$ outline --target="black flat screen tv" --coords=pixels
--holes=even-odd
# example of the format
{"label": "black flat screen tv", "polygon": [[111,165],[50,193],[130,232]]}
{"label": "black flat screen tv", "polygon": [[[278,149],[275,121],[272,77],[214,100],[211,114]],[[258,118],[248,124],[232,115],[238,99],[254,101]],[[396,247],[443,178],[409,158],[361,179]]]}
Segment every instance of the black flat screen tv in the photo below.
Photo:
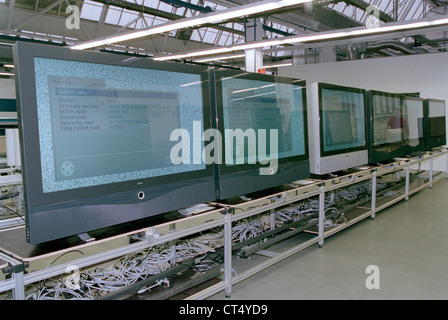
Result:
{"label": "black flat screen tv", "polygon": [[430,150],[434,148],[440,147],[446,145],[446,104],[444,100],[434,99],[424,99],[424,132],[425,148]]}
{"label": "black flat screen tv", "polygon": [[402,115],[407,124],[407,130],[403,131],[403,143],[407,146],[406,154],[411,156],[420,154],[425,153],[424,128],[424,106],[423,99],[418,97],[408,96],[402,96]]}
{"label": "black flat screen tv", "polygon": [[367,110],[368,118],[367,127],[368,139],[369,163],[373,164],[391,161],[395,158],[404,156],[408,153],[408,149],[404,141],[404,137],[408,135],[409,127],[407,120],[403,117],[401,103],[401,94],[392,93],[372,90],[367,92],[367,96],[368,106]]}
{"label": "black flat screen tv", "polygon": [[79,51],[45,45],[18,42],[14,47],[15,74],[23,172],[23,183],[27,241],[36,244],[143,219],[216,199],[213,167],[194,159],[196,151],[204,146],[200,138],[193,143],[193,135],[196,131],[203,132],[211,127],[208,69],[198,66],[155,62],[150,60],[114,54]]}
{"label": "black flat screen tv", "polygon": [[259,191],[279,187],[297,180],[309,178],[309,171],[305,82],[290,78],[225,69],[216,69],[214,74],[216,85],[216,108],[215,113],[216,125],[222,137],[222,157],[215,162],[218,175],[217,186],[217,198],[222,200],[240,196],[247,196]]}

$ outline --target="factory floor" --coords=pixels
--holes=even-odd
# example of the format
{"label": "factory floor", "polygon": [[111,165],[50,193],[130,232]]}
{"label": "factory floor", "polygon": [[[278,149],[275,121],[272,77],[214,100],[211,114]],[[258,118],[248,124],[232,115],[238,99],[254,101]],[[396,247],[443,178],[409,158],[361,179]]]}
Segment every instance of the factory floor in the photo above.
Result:
{"label": "factory floor", "polygon": [[377,213],[375,220],[367,218],[338,233],[327,238],[322,249],[316,244],[233,286],[230,298],[226,298],[224,292],[212,296],[208,300],[265,300],[294,300],[313,299],[332,300],[336,299],[387,300],[423,300],[427,299],[444,300],[448,298],[448,180],[444,178],[434,183],[432,189],[426,188],[411,196],[408,202],[403,200]]}

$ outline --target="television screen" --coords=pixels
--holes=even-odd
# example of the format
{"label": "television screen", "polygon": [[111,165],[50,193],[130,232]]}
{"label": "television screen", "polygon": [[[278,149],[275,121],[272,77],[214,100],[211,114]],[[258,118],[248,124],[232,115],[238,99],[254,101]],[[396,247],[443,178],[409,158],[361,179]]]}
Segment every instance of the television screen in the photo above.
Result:
{"label": "television screen", "polygon": [[429,118],[430,138],[434,138],[447,135],[446,134],[446,121],[445,117],[431,117],[433,118]]}
{"label": "television screen", "polygon": [[430,99],[424,99],[424,131],[425,147],[430,149],[442,146],[446,144],[446,104],[444,100]]}
{"label": "television screen", "polygon": [[410,147],[410,152],[415,151],[423,151],[424,147],[423,143],[424,133],[423,122],[424,120],[423,99],[415,97],[403,96],[402,101],[402,114],[403,118],[407,125],[403,133],[403,139],[404,143]]}
{"label": "television screen", "polygon": [[[406,106],[402,108],[402,95],[399,94],[372,90],[368,92],[368,117],[371,121],[368,121],[368,129],[369,163],[380,163],[390,161],[395,158],[404,156],[418,149],[413,147],[409,148],[413,143],[416,148],[419,142],[421,120],[419,120],[421,114],[414,102],[409,102],[409,111]],[[408,100],[417,99],[412,97],[407,97]]]}
{"label": "television screen", "polygon": [[195,130],[202,132],[211,126],[208,92],[208,71],[203,67],[167,64],[110,54],[76,51],[39,45],[19,43],[15,48],[16,66],[21,136],[28,238],[31,243],[42,242],[148,217],[215,199],[213,168],[202,162],[195,161],[194,157],[204,145],[201,140],[193,146],[191,142]]}
{"label": "television screen", "polygon": [[354,139],[350,115],[350,112],[346,111],[327,111],[326,116],[327,114],[326,121],[325,130],[327,135],[325,140],[329,142],[329,144],[336,146],[339,145],[343,145],[352,144]]}
{"label": "television screen", "polygon": [[373,145],[377,146],[387,144],[395,144],[393,143],[401,144],[403,139],[403,128],[408,131],[408,125],[406,120],[402,117],[401,110],[401,103],[400,96],[395,94],[390,94],[382,92],[374,92],[372,96],[372,112],[373,116],[372,120],[373,124]]}
{"label": "television screen", "polygon": [[[200,75],[194,75],[155,70],[119,70],[123,67],[82,64],[77,62],[76,73],[88,70],[96,75],[94,79],[55,75],[57,68],[70,67],[70,62],[44,58],[35,58],[36,81],[37,105],[39,117],[39,129],[44,193],[153,177],[182,172],[204,169],[206,164],[176,165],[170,160],[170,152],[177,142],[170,140],[171,132],[179,128],[193,132],[193,121],[202,121],[202,108],[188,101],[188,97],[199,100],[202,94],[200,86],[189,88],[188,94],[179,86],[184,83],[200,81]],[[140,85],[138,89],[129,84],[129,79],[115,80],[112,84],[108,82],[109,74],[129,72],[131,77],[141,77],[147,84],[147,89]],[[150,79],[176,77],[178,85],[171,88],[150,84]],[[48,64],[52,64],[54,68],[48,68]]]}
{"label": "television screen", "polygon": [[[219,197],[223,199],[234,196],[246,194],[268,188],[275,187],[309,176],[309,170],[307,164],[308,155],[305,111],[306,107],[305,82],[288,78],[218,69],[216,73],[216,87],[218,128],[223,135],[224,155],[219,167]],[[305,160],[305,166],[298,165]]]}
{"label": "television screen", "polygon": [[321,155],[326,155],[339,154],[364,149],[366,148],[365,113],[365,92],[360,89],[338,86],[320,83],[319,85],[321,130]]}

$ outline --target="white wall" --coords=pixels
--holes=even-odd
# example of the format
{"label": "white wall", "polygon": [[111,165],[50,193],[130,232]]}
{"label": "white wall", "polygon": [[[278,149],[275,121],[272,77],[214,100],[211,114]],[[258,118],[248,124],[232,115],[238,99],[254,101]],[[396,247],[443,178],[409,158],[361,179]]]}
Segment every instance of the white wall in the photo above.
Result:
{"label": "white wall", "polygon": [[[435,54],[428,54],[349,61],[317,64],[301,65],[279,68],[278,71],[279,75],[307,80],[309,82],[324,82],[360,88],[368,90],[376,90],[399,93],[410,92],[420,92],[421,98],[427,98],[442,99],[448,101],[448,53],[439,53]],[[440,170],[446,170],[446,159],[438,159],[435,162],[435,169]]]}
{"label": "white wall", "polygon": [[0,98],[7,99],[16,99],[15,88],[15,81],[12,79],[0,79]]}
{"label": "white wall", "polygon": [[430,54],[395,57],[328,63],[301,65],[279,68],[279,75],[281,75],[313,81],[326,82],[362,88],[369,90],[379,90],[391,92],[421,92],[422,98],[432,98],[448,100],[448,53],[442,53],[440,54]]}

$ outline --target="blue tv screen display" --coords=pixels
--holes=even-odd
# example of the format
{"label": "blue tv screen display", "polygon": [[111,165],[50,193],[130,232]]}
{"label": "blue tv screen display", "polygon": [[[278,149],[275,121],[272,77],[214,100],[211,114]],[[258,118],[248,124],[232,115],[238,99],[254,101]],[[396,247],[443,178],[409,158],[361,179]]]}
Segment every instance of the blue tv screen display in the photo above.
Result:
{"label": "blue tv screen display", "polygon": [[41,58],[35,58],[37,107],[39,116],[39,134],[42,168],[43,192],[51,192],[110,183],[140,179],[196,170],[205,168],[205,164],[192,163],[175,165],[170,158],[170,151],[177,142],[169,140],[171,133],[180,127],[192,133],[194,120],[201,123],[203,118],[201,75],[107,65]]}
{"label": "blue tv screen display", "polygon": [[[255,141],[246,140],[246,150],[238,150],[233,142],[228,139],[225,143],[226,155],[226,165],[230,166],[240,163],[250,163],[248,145],[266,146],[266,151],[273,151],[272,155],[268,152],[270,158],[284,159],[284,158],[306,155],[304,114],[305,106],[303,99],[303,83],[289,83],[273,82],[237,77],[221,78],[223,106],[223,113],[224,129],[229,130],[253,130]],[[271,133],[276,132],[276,140],[272,140]],[[260,130],[265,130],[266,136],[260,136]],[[270,150],[270,145],[275,146],[275,150]],[[261,159],[256,158],[257,162]]]}
{"label": "blue tv screen display", "polygon": [[321,147],[323,154],[329,154],[333,153],[344,152],[361,148],[365,148],[366,144],[365,113],[365,96],[363,91],[361,90],[321,84],[320,95],[320,107],[322,135]]}

